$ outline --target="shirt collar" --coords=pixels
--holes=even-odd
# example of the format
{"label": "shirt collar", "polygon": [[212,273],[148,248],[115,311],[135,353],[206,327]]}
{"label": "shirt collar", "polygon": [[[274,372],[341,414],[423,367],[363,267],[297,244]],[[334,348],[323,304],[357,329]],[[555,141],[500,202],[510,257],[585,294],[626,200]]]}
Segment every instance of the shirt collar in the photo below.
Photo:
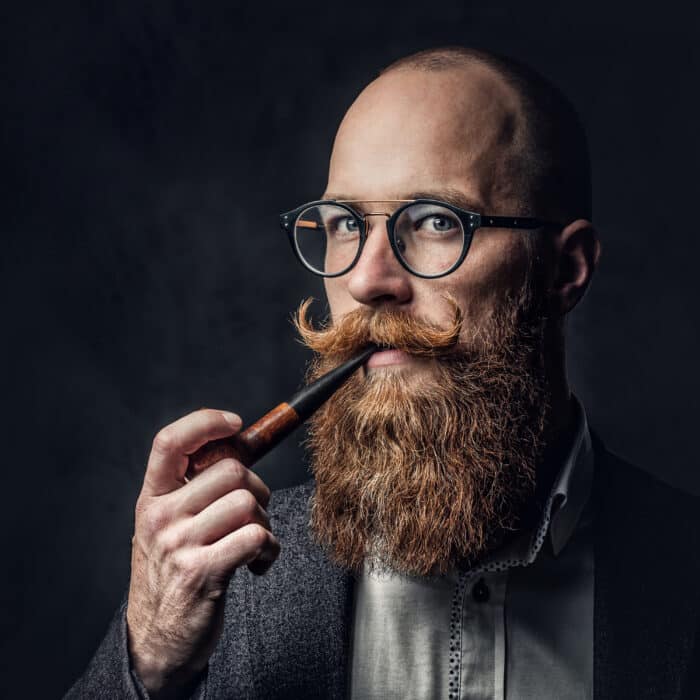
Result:
{"label": "shirt collar", "polygon": [[559,555],[573,534],[580,520],[590,495],[593,477],[593,455],[592,442],[585,410],[576,397],[572,396],[575,418],[575,428],[570,447],[555,480],[535,530],[523,534],[504,547],[486,557],[485,561],[466,572],[471,575],[483,572],[495,572],[507,570],[515,566],[528,566],[536,559],[548,534],[550,538],[553,552],[555,557]]}
{"label": "shirt collar", "polygon": [[575,428],[570,447],[555,480],[535,530],[523,534],[498,551],[494,552],[479,565],[473,569],[470,573],[501,571],[517,566],[529,566],[536,559],[548,534],[549,535],[554,556],[558,556],[568,542],[577,526],[590,495],[593,475],[593,456],[592,443],[585,410],[578,400],[572,396],[575,412]]}

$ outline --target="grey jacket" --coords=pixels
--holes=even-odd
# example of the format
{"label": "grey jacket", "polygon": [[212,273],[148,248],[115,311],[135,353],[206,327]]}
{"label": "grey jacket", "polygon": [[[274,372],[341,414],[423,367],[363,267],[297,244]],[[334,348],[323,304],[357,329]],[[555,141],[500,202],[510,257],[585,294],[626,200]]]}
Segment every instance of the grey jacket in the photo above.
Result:
{"label": "grey jacket", "polygon": [[[670,487],[607,452],[599,441],[595,440],[595,508],[594,698],[622,700],[700,700],[700,500]],[[348,650],[352,605],[352,577],[332,564],[310,537],[308,527],[308,504],[315,485],[311,482],[274,493],[269,509],[273,528],[282,543],[282,554],[267,575],[257,578],[244,569],[237,571],[229,587],[223,635],[193,696],[207,699],[344,698],[347,690]],[[66,698],[133,698],[148,697],[130,672],[126,641],[125,609],[122,605],[85,673],[70,690]]]}

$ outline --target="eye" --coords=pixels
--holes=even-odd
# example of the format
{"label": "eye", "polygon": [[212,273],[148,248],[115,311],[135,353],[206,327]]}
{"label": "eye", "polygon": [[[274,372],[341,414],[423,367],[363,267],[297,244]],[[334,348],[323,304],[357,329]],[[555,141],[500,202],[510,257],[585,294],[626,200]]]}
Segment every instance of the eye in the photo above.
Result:
{"label": "eye", "polygon": [[359,223],[357,219],[351,216],[338,216],[331,220],[328,225],[328,229],[331,235],[339,237],[353,237],[359,233]]}
{"label": "eye", "polygon": [[355,232],[359,230],[359,225],[358,221],[354,218],[350,217],[343,217],[340,224],[340,230],[351,232]]}
{"label": "eye", "polygon": [[448,231],[453,227],[453,223],[449,217],[441,216],[437,215],[430,218],[430,223],[436,231]]}
{"label": "eye", "polygon": [[440,213],[426,216],[415,222],[415,230],[430,234],[442,234],[451,233],[458,229],[459,225],[453,217]]}

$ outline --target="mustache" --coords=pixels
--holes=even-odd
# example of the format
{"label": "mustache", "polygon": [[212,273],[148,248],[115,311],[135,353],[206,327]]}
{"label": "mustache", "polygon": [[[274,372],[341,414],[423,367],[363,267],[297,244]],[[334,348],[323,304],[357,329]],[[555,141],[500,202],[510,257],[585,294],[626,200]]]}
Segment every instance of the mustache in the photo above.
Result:
{"label": "mustache", "polygon": [[447,325],[443,326],[415,317],[404,311],[389,309],[358,308],[342,316],[336,324],[326,323],[316,329],[307,314],[313,299],[308,297],[302,302],[293,318],[295,327],[305,345],[322,357],[342,361],[349,358],[371,343],[384,347],[395,348],[420,357],[439,357],[450,353],[458,345],[464,320],[463,313],[456,300],[450,293],[442,295],[451,308],[451,319]]}

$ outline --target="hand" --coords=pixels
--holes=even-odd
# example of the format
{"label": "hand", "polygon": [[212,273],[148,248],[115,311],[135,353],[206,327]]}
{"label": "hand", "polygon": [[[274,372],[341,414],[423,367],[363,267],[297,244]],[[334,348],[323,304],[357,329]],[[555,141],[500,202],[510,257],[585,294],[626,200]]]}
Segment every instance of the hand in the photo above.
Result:
{"label": "hand", "polygon": [[207,442],[235,434],[241,429],[241,419],[234,414],[205,409],[184,417],[161,430],[154,440],[141,492],[136,505],[127,619],[129,648],[133,666],[150,694],[158,698],[174,697],[204,669],[222,631],[225,594],[230,578],[238,567],[245,564],[256,574],[264,573],[279,555],[280,545],[271,532],[266,511],[271,492],[259,477],[234,459],[222,459],[189,481],[185,479],[189,455]]}

